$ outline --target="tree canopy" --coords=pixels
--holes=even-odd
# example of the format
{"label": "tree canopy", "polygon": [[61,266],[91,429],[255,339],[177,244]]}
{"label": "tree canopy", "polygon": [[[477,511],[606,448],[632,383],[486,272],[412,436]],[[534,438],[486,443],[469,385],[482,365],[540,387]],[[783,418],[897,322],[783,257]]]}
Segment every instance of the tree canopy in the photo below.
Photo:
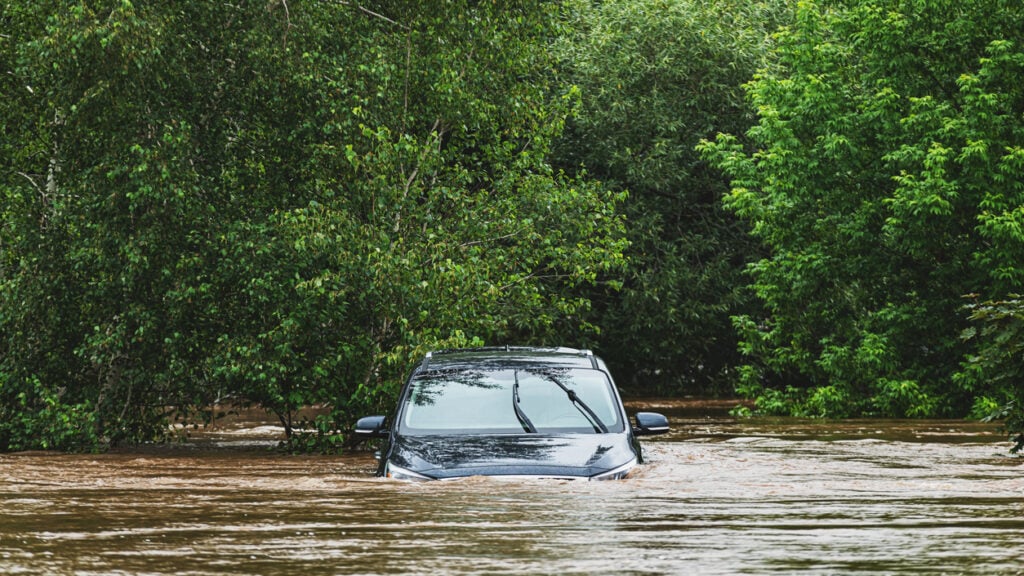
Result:
{"label": "tree canopy", "polygon": [[746,222],[769,254],[751,266],[754,287],[768,314],[737,318],[744,351],[751,361],[745,368],[742,390],[759,397],[762,409],[825,416],[864,414],[922,416],[963,413],[977,394],[1003,394],[977,381],[974,388],[954,385],[954,376],[973,347],[960,336],[968,326],[964,295],[999,300],[1018,287],[1022,270],[1020,222],[1022,200],[1022,92],[1016,78],[1021,71],[1024,12],[1018,4],[999,0],[953,1],[864,0],[801,3],[794,23],[778,34],[777,64],[761,72],[748,85],[749,98],[758,111],[758,124],[747,133],[749,148],[729,135],[702,146],[705,154],[733,179],[726,205]]}
{"label": "tree canopy", "polygon": [[389,397],[409,358],[429,348],[523,336],[540,339],[556,319],[574,318],[586,303],[573,289],[621,266],[624,241],[617,195],[551,169],[546,155],[576,97],[538,81],[549,67],[547,40],[558,33],[552,7],[537,1],[506,7],[474,2],[388,2],[371,8],[352,3],[138,3],[124,2],[5,2],[4,81],[3,228],[0,303],[0,443],[12,449],[154,439],[164,435],[169,413],[195,422],[209,406],[230,400],[257,403],[277,413],[289,431],[297,408],[324,403],[332,412],[316,424],[323,441],[361,411]]}
{"label": "tree canopy", "polygon": [[744,102],[742,85],[767,63],[771,33],[786,17],[785,2],[662,0],[617,0],[598,3],[575,3],[568,34],[559,42],[560,70],[566,81],[579,86],[583,97],[579,112],[572,117],[555,153],[566,169],[584,166],[588,175],[629,193],[622,209],[628,220],[630,267],[619,290],[594,293],[595,323],[603,329],[595,345],[609,361],[636,382],[668,393],[729,390],[732,383],[731,369],[738,363],[736,341],[729,316],[750,311],[755,305],[745,288],[744,265],[755,257],[759,249],[736,218],[722,207],[721,198],[728,189],[723,178],[702,160],[694,146],[718,132],[742,132],[754,122],[753,110]]}
{"label": "tree canopy", "polygon": [[430,348],[509,343],[592,346],[607,358],[623,386],[671,394],[735,393],[756,399],[757,411],[808,416],[1002,417],[1024,447],[1024,389],[1019,384],[1024,328],[1024,87],[1024,7],[1009,0],[691,0],[359,2],[158,3],[140,0],[0,1],[0,450],[43,448],[93,450],[114,444],[168,439],[177,424],[203,424],[225,405],[259,405],[278,416],[294,449],[333,449],[357,414],[390,406],[407,367]]}

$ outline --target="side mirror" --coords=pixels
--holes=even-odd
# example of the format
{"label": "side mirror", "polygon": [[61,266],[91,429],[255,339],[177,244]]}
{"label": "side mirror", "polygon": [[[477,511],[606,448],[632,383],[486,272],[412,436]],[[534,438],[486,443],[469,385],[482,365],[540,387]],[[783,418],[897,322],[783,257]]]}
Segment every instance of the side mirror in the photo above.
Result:
{"label": "side mirror", "polygon": [[388,430],[385,426],[386,416],[376,415],[360,418],[357,422],[354,431],[357,436],[368,438],[382,438],[388,436]]}
{"label": "side mirror", "polygon": [[633,430],[636,435],[641,436],[654,435],[666,433],[670,430],[668,419],[663,415],[659,413],[645,412],[638,412],[635,417],[636,425]]}

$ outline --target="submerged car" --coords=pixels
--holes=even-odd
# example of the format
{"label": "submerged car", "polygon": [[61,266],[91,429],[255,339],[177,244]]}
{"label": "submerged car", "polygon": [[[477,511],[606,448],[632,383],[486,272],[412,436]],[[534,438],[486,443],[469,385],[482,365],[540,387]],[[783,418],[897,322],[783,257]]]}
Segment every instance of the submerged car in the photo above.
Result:
{"label": "submerged car", "polygon": [[661,414],[640,411],[631,427],[615,384],[604,362],[589,351],[566,348],[532,348],[506,347],[452,350],[429,353],[413,370],[402,390],[393,416],[371,416],[360,419],[354,432],[365,438],[384,438],[377,474],[391,478],[411,480],[447,479],[478,475],[602,479],[623,479],[643,458],[637,437],[668,432],[668,420]]}

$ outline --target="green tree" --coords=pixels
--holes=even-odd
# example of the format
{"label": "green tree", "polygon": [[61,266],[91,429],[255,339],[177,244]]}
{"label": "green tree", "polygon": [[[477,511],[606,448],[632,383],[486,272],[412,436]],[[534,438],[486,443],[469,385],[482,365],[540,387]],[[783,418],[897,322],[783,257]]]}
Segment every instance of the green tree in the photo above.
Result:
{"label": "green tree", "polygon": [[632,375],[631,385],[664,392],[698,392],[725,389],[739,360],[730,315],[751,311],[751,297],[745,290],[744,265],[758,255],[757,246],[734,216],[722,208],[721,198],[727,191],[726,181],[700,158],[694,146],[717,132],[743,132],[754,123],[754,113],[744,100],[742,86],[767,60],[770,33],[788,17],[784,2],[732,0],[618,0],[607,2],[577,2],[567,5],[571,31],[559,44],[560,78],[581,88],[582,103],[558,146],[559,162],[568,167],[584,167],[588,174],[612,189],[630,191],[624,209],[629,221],[630,271],[620,290],[595,291],[594,322],[603,328],[595,346],[623,375]]}
{"label": "green tree", "polygon": [[[312,404],[327,405],[330,413],[315,423],[313,444],[328,445],[353,417],[390,397],[409,360],[426,348],[502,339],[512,334],[539,340],[587,305],[576,289],[621,266],[623,241],[617,196],[553,170],[546,160],[551,139],[559,133],[574,97],[539,82],[549,65],[547,44],[558,32],[549,5],[537,1],[509,7],[471,2],[349,4],[88,2],[5,2],[4,67],[1,113],[9,139],[3,145],[0,325],[0,392],[3,414],[50,420],[52,443],[18,431],[13,419],[0,422],[5,448],[76,447],[162,438],[171,414],[200,421],[217,402],[257,403],[278,415],[289,433],[307,424],[296,420],[297,409]],[[84,438],[68,438],[64,422],[90,430]]]}
{"label": "green tree", "polygon": [[946,1],[855,0],[800,3],[795,23],[778,35],[778,66],[764,71],[748,87],[760,121],[746,134],[754,144],[748,150],[731,135],[702,146],[705,155],[733,179],[727,206],[748,223],[770,254],[751,266],[755,290],[768,315],[738,317],[743,351],[750,357],[741,390],[758,398],[762,409],[825,416],[864,414],[907,416],[965,413],[977,391],[955,386],[952,379],[970,346],[958,337],[967,324],[961,296],[970,292],[998,300],[1017,287],[1022,266],[1019,221],[1022,129],[1020,84],[1010,80],[1020,72],[1024,11],[1017,3],[998,0]]}

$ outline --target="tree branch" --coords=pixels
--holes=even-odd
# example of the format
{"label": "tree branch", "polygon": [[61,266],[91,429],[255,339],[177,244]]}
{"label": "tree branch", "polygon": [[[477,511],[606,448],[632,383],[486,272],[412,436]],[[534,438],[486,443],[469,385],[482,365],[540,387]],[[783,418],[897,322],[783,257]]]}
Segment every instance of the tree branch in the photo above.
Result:
{"label": "tree branch", "polygon": [[410,30],[410,27],[358,4],[354,4],[345,0],[335,0],[338,4],[346,6],[353,6],[358,10],[370,16],[377,18],[406,30]]}

